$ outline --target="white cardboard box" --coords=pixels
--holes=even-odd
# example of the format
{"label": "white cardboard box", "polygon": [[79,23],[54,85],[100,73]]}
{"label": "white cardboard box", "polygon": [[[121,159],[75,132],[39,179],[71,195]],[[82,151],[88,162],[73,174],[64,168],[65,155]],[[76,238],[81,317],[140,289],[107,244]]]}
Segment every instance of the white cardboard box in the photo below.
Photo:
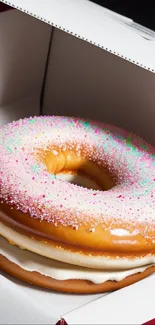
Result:
{"label": "white cardboard box", "polygon": [[[155,116],[155,42],[154,33],[136,26],[132,21],[107,10],[86,0],[47,0],[41,1],[12,0],[12,2],[2,1],[18,9],[0,14],[0,124],[22,117],[31,115],[48,114],[73,115],[93,118],[118,125],[142,135],[147,140],[155,144],[154,126]],[[108,294],[84,295],[69,295],[47,291],[30,287],[1,274],[0,279],[0,324],[55,324],[60,318],[64,318],[68,324],[141,324],[155,317],[155,279],[154,275],[136,284],[113,293]]]}

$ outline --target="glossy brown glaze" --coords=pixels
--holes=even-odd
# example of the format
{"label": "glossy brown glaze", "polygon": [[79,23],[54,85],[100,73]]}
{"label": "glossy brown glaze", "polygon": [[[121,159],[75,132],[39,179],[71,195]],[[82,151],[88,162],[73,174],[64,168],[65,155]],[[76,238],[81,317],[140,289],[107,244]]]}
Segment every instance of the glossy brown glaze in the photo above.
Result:
{"label": "glossy brown glaze", "polygon": [[[77,251],[90,252],[95,255],[122,256],[140,256],[150,254],[155,254],[155,241],[151,240],[155,236],[152,230],[147,231],[146,236],[142,235],[145,233],[145,224],[138,225],[138,231],[135,233],[135,227],[128,222],[127,219],[122,223],[112,224],[112,220],[107,219],[96,227],[95,230],[91,228],[91,217],[89,222],[85,223],[85,215],[82,216],[83,223],[77,229],[71,226],[64,226],[63,223],[59,223],[49,222],[40,218],[31,217],[28,213],[24,213],[15,207],[17,206],[11,206],[5,203],[0,203],[0,210],[5,214],[0,214],[0,220],[9,226],[22,233],[28,236],[34,237],[38,240],[45,240],[65,248]],[[107,173],[103,161],[100,167],[82,156],[78,156],[75,152],[71,151],[59,152],[57,148],[50,148],[46,151],[38,150],[36,156],[37,160],[44,163],[48,172],[53,174],[57,174],[61,172],[74,171],[72,172],[78,171],[86,174],[97,182],[103,190],[108,190],[114,186],[115,182],[113,176]],[[126,235],[115,235],[112,231],[116,229],[129,229],[128,234]],[[54,154],[55,150],[57,150],[58,154]],[[74,220],[74,214],[71,219]]]}

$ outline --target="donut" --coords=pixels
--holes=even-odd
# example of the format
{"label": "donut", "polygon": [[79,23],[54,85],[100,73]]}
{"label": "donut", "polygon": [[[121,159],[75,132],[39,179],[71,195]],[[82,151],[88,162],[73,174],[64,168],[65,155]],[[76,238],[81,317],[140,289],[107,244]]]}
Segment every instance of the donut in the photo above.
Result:
{"label": "donut", "polygon": [[[139,137],[120,128],[102,123],[73,117],[53,116],[41,116],[22,119],[8,124],[0,128],[0,236],[1,242],[0,257],[0,268],[4,271],[25,281],[55,290],[80,293],[111,291],[130,284],[155,272],[155,149]],[[18,257],[21,251],[23,255],[22,265]],[[37,262],[30,263],[33,267],[29,266],[28,260]],[[46,268],[44,264],[51,265]],[[48,272],[49,268],[54,271]]]}
{"label": "donut", "polygon": [[135,269],[119,271],[97,270],[71,265],[53,260],[39,255],[26,250],[23,250],[16,246],[10,245],[8,241],[1,236],[0,239],[0,266],[1,270],[8,273],[14,277],[35,286],[39,286],[44,288],[62,292],[81,294],[87,293],[87,294],[107,292],[113,291],[135,283],[145,278],[155,272],[155,266],[140,267]]}

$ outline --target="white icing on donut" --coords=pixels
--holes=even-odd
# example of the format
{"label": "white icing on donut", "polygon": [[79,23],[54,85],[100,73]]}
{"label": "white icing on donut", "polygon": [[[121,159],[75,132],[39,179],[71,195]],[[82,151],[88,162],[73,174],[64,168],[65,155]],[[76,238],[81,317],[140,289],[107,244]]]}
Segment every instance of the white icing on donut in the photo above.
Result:
{"label": "white icing on donut", "polygon": [[151,254],[144,257],[137,257],[129,259],[130,258],[115,258],[100,256],[93,256],[85,255],[78,253],[73,253],[69,251],[53,246],[50,244],[32,239],[26,236],[22,235],[8,227],[0,222],[0,235],[1,235],[17,245],[22,248],[48,258],[74,265],[76,265],[95,269],[110,270],[116,270],[131,269],[148,265],[149,264],[155,264],[155,254],[153,257]]}
{"label": "white icing on donut", "polygon": [[[76,229],[82,225],[89,225],[94,231],[97,226],[106,228],[111,231],[119,229],[132,232],[135,230],[140,237],[150,241],[150,247],[155,247],[155,203],[155,149],[134,135],[118,128],[100,123],[81,120],[77,118],[59,117],[35,117],[17,121],[0,128],[0,199],[9,204],[14,205],[24,213],[29,213],[31,217],[53,223],[56,226],[60,224],[65,227],[72,227]],[[75,150],[77,155],[81,155],[81,148],[84,148],[83,156],[97,164],[100,160],[105,164],[108,171],[117,176],[116,185],[111,189],[107,191],[91,190],[64,181],[46,171],[44,164],[37,162],[35,155],[37,149],[47,150],[48,145],[58,147],[60,151]],[[120,237],[120,244],[124,241]]]}
{"label": "white icing on donut", "polygon": [[0,253],[10,261],[21,267],[23,269],[30,272],[35,271],[43,275],[48,276],[54,279],[59,280],[65,280],[74,279],[87,280],[92,282],[98,284],[105,282],[109,280],[116,281],[120,281],[129,276],[141,272],[145,271],[145,270],[152,265],[137,268],[130,270],[118,271],[114,271],[106,270],[108,271],[90,269],[81,267],[73,266],[69,264],[64,263],[55,261],[38,255],[30,252],[21,250],[21,249],[10,244],[2,237],[0,237]]}

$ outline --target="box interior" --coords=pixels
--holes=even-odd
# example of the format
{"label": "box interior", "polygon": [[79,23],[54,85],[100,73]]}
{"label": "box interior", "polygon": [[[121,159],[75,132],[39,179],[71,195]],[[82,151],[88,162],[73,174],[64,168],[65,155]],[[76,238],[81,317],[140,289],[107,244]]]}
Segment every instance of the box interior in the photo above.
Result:
{"label": "box interior", "polygon": [[154,303],[154,296],[155,274],[135,284],[112,293],[98,300],[93,301],[89,304],[70,312],[66,315],[63,315],[68,324],[88,324],[92,325],[97,324],[103,324],[107,325],[116,324],[142,324],[154,318],[155,314]]}
{"label": "box interior", "polygon": [[45,114],[68,115],[86,117],[92,119],[96,119],[123,127],[130,131],[137,133],[153,144],[155,143],[154,134],[154,119],[155,115],[154,111],[155,101],[154,92],[155,78],[154,74],[113,54],[108,52],[49,25],[16,10],[1,14],[1,24],[0,39],[3,45],[1,48],[0,57],[2,63],[2,67],[0,77],[0,123],[1,125],[14,119],[31,115]]}
{"label": "box interior", "polygon": [[152,73],[114,55],[85,42],[59,30],[54,29],[49,60],[44,96],[43,105],[43,114],[53,114],[77,116],[98,120],[119,126],[136,133],[143,137],[150,142],[155,143],[154,130],[154,123],[155,113],[154,109],[155,103],[154,89],[155,85],[155,75]]}
{"label": "box interior", "polygon": [[0,277],[0,286],[1,290],[0,299],[0,324],[8,324],[12,323],[12,319],[14,324],[23,324],[23,320],[25,319],[26,324],[34,324],[34,325],[38,322],[40,324],[55,324],[62,316],[62,315],[72,311],[101,297],[105,294],[85,295],[76,295],[64,294],[41,289],[33,287],[29,285],[24,284],[8,276],[1,274]]}
{"label": "box interior", "polygon": [[[63,31],[37,19],[17,10],[1,13],[0,30],[0,60],[1,64],[0,81],[0,125],[10,121],[32,115],[49,114],[80,116],[100,120],[120,126],[139,134],[151,143],[155,144],[154,127],[154,114],[155,98],[154,94],[155,74],[128,61],[101,48],[83,40]],[[108,315],[101,317],[102,303],[112,305],[114,297],[108,303],[109,298],[118,296],[123,292],[128,292],[123,289],[117,293],[102,295],[67,295],[35,289],[12,280],[1,275],[0,280],[2,291],[0,298],[4,313],[2,317],[8,324],[13,318],[16,324],[21,324],[24,316],[28,323],[35,324],[37,320],[41,323],[54,324],[63,315],[69,323],[77,323],[88,322],[88,318],[79,315],[88,315],[91,309],[99,315],[98,323],[104,319],[108,322]],[[145,67],[154,67],[155,62],[151,60],[153,53],[148,55],[147,51],[150,51],[150,47],[155,50],[154,44],[152,42],[143,53],[141,62],[142,67],[145,61]],[[147,43],[138,35],[130,30],[129,34],[139,40],[139,47],[140,51]],[[31,1],[31,13],[39,14],[40,7],[36,8],[35,1]],[[24,0],[22,10],[30,5]],[[123,49],[130,55],[131,51],[123,45]],[[59,21],[62,17],[62,13],[54,18]],[[148,281],[153,284],[155,277],[150,277]],[[132,62],[135,54],[135,48],[131,56]],[[8,305],[9,297],[9,314],[5,309]],[[19,0],[15,0],[14,5],[20,4]],[[89,321],[94,321],[94,318],[90,316]],[[125,26],[121,25],[120,29],[124,30]],[[116,21],[110,18],[115,26]],[[66,5],[72,3],[66,0]],[[74,26],[73,20],[69,22]],[[91,308],[91,301],[94,301]],[[82,5],[86,2],[82,0]],[[78,25],[77,22],[74,33]],[[143,284],[147,283],[144,279]]]}
{"label": "box interior", "polygon": [[0,22],[0,125],[18,118],[36,114],[37,116],[40,112],[40,99],[44,76],[51,31],[51,26],[43,23],[27,15],[16,10],[5,12],[0,14],[1,19]]}

